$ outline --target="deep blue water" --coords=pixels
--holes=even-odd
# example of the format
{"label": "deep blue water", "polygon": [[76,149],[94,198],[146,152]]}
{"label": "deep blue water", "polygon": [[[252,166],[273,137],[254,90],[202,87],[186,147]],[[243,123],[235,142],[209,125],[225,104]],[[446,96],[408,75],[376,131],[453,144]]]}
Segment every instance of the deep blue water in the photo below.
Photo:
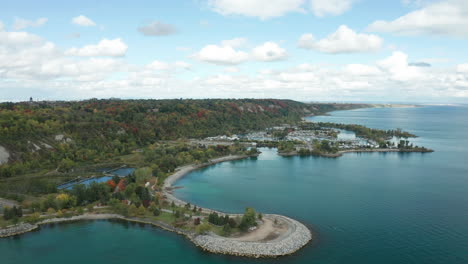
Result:
{"label": "deep blue water", "polygon": [[0,240],[1,263],[131,263],[135,262],[180,263],[364,263],[424,263],[463,264],[468,262],[468,107],[428,106],[420,108],[399,108],[365,109],[335,112],[330,116],[316,117],[312,120],[354,123],[385,129],[401,128],[421,136],[415,140],[416,144],[434,149],[435,153],[386,153],[349,153],[337,159],[317,157],[279,157],[273,149],[262,149],[263,153],[258,158],[222,163],[191,173],[176,183],[185,187],[176,191],[178,197],[199,205],[232,212],[241,212],[247,206],[251,206],[262,212],[284,214],[300,220],[314,230],[314,243],[306,247],[295,255],[274,260],[255,260],[204,253],[180,236],[153,228],[132,226],[101,221],[62,225],[32,233],[13,239]]}

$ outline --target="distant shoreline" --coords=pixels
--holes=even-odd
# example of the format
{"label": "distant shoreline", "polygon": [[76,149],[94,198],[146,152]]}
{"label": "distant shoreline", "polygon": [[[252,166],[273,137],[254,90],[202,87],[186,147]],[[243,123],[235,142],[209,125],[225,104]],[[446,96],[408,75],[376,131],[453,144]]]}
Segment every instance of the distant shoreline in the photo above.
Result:
{"label": "distant shoreline", "polygon": [[[375,149],[355,149],[341,150],[335,153],[320,153],[304,155],[305,156],[319,156],[324,157],[335,158],[343,156],[343,154],[348,153],[374,153],[372,152],[389,153],[430,153],[435,151],[431,149],[423,150],[406,149],[408,150],[402,149],[379,148]],[[298,151],[294,151],[292,152],[278,152],[278,155],[283,156],[301,156],[301,155]]]}

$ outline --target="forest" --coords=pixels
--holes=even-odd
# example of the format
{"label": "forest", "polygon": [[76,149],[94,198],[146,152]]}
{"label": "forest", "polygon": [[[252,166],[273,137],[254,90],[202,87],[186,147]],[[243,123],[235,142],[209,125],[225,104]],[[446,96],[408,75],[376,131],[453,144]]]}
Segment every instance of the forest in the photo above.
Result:
{"label": "forest", "polygon": [[80,164],[90,164],[129,154],[134,151],[159,141],[195,138],[219,135],[228,135],[264,129],[270,126],[287,123],[291,124],[300,122],[303,116],[322,114],[329,111],[357,108],[367,106],[352,104],[308,104],[290,100],[258,99],[152,100],[124,100],[114,99],[104,100],[93,99],[82,101],[56,101],[5,103],[0,103],[0,145],[9,152],[9,163],[0,166],[0,178],[6,178],[47,169],[67,173]]}

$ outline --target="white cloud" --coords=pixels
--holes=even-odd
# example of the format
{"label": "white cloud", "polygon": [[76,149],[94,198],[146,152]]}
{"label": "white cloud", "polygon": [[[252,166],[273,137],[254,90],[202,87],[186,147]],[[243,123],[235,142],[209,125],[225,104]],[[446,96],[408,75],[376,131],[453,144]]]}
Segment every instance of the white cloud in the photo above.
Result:
{"label": "white cloud", "polygon": [[228,40],[223,40],[221,43],[222,46],[229,46],[233,48],[240,48],[244,47],[247,42],[247,39],[245,38],[243,38],[239,37],[241,38],[236,38]]}
{"label": "white cloud", "polygon": [[215,64],[224,65],[232,65],[239,64],[248,60],[250,56],[245,52],[241,51],[237,51],[230,46],[207,45],[203,48],[197,53],[192,56],[199,60]]}
{"label": "white cloud", "polygon": [[119,38],[111,40],[107,39],[101,40],[98,44],[94,45],[88,45],[81,48],[72,48],[66,51],[66,55],[79,56],[87,57],[96,56],[113,56],[115,57],[124,56],[128,48],[128,46]]}
{"label": "white cloud", "polygon": [[13,25],[13,29],[16,30],[21,30],[30,27],[39,27],[45,24],[48,20],[47,18],[40,18],[34,21],[20,18],[15,18],[14,24]]}
{"label": "white cloud", "polygon": [[0,21],[0,31],[3,31],[4,29],[4,25],[2,21]]}
{"label": "white cloud", "polygon": [[223,71],[227,73],[236,73],[240,71],[241,70],[237,67],[225,67]]}
{"label": "white cloud", "polygon": [[408,81],[424,79],[425,78],[424,74],[424,70],[420,67],[414,66],[410,66],[408,62],[408,55],[400,51],[396,51],[389,57],[385,59],[378,62],[377,64],[380,68],[389,73],[392,80],[401,81]]}
{"label": "white cloud", "polygon": [[187,70],[191,68],[191,64],[187,63],[183,61],[177,61],[174,63],[169,63],[161,61],[156,60],[146,66],[147,69],[157,71],[165,71],[172,70],[183,69]]}
{"label": "white cloud", "polygon": [[305,34],[300,37],[298,44],[300,48],[317,50],[324,53],[333,53],[331,54],[343,53],[373,52],[379,50],[383,44],[383,39],[375,35],[358,33],[349,28],[345,25],[341,25],[336,31],[325,38],[317,41],[312,34]]}
{"label": "white cloud", "polygon": [[266,42],[261,45],[258,46],[253,49],[252,54],[254,58],[260,61],[276,61],[283,60],[287,58],[287,54],[286,50],[282,48],[277,44],[273,42]]}
{"label": "white cloud", "polygon": [[190,69],[192,67],[191,64],[188,63],[183,61],[176,61],[174,64],[175,67],[185,69]]}
{"label": "white cloud", "polygon": [[[146,65],[136,65],[126,62],[124,58],[91,58],[70,56],[55,44],[39,36],[25,32],[8,32],[0,31],[0,90],[9,92],[1,94],[2,100],[15,100],[24,98],[25,94],[46,99],[80,99],[93,97],[102,98],[115,97],[134,98],[136,93],[139,97],[150,98],[156,94],[159,98],[247,97],[252,98],[289,98],[299,100],[331,100],[335,101],[354,100],[380,100],[384,99],[399,101],[465,101],[468,97],[468,65],[462,64],[452,67],[416,67],[408,65],[408,55],[401,52],[396,52],[374,63],[366,64],[352,64],[341,66],[328,63],[319,64],[304,63],[293,67],[258,70],[256,74],[231,73],[237,71],[237,67],[219,67],[217,72],[199,72],[191,65],[183,61],[168,62],[156,60]],[[230,65],[237,60],[223,54],[222,58],[229,58],[219,64],[219,56],[214,59],[218,64]],[[237,55],[238,50],[219,44],[218,49],[231,49],[231,53]],[[182,74],[188,70],[195,73],[196,77],[190,79],[191,74]],[[247,60],[248,54],[244,51],[243,60]]]}
{"label": "white cloud", "polygon": [[79,15],[81,16],[74,17],[72,20],[72,23],[81,26],[89,27],[92,26],[96,26],[96,23],[94,21],[87,17],[83,15]]}
{"label": "white cloud", "polygon": [[388,21],[378,20],[369,25],[367,31],[392,33],[403,35],[436,35],[459,36],[468,36],[468,1],[464,0],[449,0],[436,3],[430,4],[420,9],[411,12],[392,21]]}
{"label": "white cloud", "polygon": [[304,12],[304,9],[301,7],[306,0],[208,0],[208,6],[213,10],[223,15],[241,15],[253,17],[258,17],[263,20],[275,17],[283,16],[285,14],[291,12]]}
{"label": "white cloud", "polygon": [[311,0],[311,8],[313,12],[316,16],[321,17],[328,15],[332,15],[335,16],[340,15],[349,10],[352,6],[353,2],[355,2],[355,0]]}
{"label": "white cloud", "polygon": [[169,64],[165,62],[159,61],[154,61],[147,66],[147,67],[152,70],[166,70],[170,68]]}
{"label": "white cloud", "polygon": [[35,82],[39,83],[56,78],[82,80],[99,80],[116,71],[123,67],[123,64],[118,60],[107,58],[94,58],[86,60],[76,60],[68,57],[53,43],[47,41],[36,35],[25,32],[0,32],[0,79],[13,80],[18,84],[23,83]]}
{"label": "white cloud", "polygon": [[172,25],[163,23],[158,21],[153,21],[155,22],[152,22],[147,25],[139,27],[138,30],[141,33],[146,36],[165,36],[172,35],[176,33],[177,33],[177,29]]}
{"label": "white cloud", "polygon": [[377,75],[383,73],[376,67],[367,65],[359,64],[350,64],[345,67],[345,72],[346,72],[352,75],[362,76],[366,76]]}
{"label": "white cloud", "polygon": [[287,82],[318,82],[319,80],[318,76],[313,72],[295,72],[293,73],[287,72],[283,73],[281,73],[278,75],[280,79],[281,80]]}
{"label": "white cloud", "polygon": [[21,46],[26,45],[30,45],[39,44],[43,42],[42,38],[36,35],[25,32],[12,32],[0,31],[0,45],[10,47],[17,48],[21,48]]}
{"label": "white cloud", "polygon": [[457,65],[457,72],[462,73],[468,73],[468,63],[464,63],[466,64],[461,64]]}

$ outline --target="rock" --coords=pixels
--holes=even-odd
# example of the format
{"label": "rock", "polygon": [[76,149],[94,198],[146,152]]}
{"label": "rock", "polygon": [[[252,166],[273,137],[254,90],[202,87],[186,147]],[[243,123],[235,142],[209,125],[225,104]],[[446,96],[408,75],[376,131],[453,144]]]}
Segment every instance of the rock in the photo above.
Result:
{"label": "rock", "polygon": [[193,238],[192,241],[208,252],[250,257],[277,257],[291,254],[302,248],[304,246],[312,239],[312,235],[308,228],[299,222],[287,217],[279,215],[269,215],[268,216],[280,219],[289,224],[289,230],[287,235],[279,239],[266,242],[248,242],[235,240],[233,239],[210,235],[199,235]]}
{"label": "rock", "polygon": [[2,146],[0,146],[0,165],[7,163],[9,161],[10,153]]}
{"label": "rock", "polygon": [[28,223],[21,223],[21,224],[9,227],[5,229],[0,229],[0,237],[6,237],[13,236],[28,232],[33,230],[37,228],[39,226],[35,225],[32,225]]}

